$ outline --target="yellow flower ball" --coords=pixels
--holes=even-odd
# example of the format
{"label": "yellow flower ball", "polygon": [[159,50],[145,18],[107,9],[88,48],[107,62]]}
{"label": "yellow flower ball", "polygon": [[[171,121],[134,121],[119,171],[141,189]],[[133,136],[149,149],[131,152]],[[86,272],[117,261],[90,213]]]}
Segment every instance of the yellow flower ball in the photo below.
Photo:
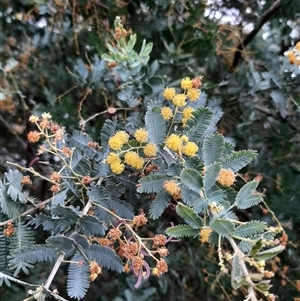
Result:
{"label": "yellow flower ball", "polygon": [[181,136],[181,140],[185,143],[188,142],[188,137],[186,135],[182,135],[184,136]]}
{"label": "yellow flower ball", "polygon": [[192,88],[187,91],[187,95],[190,100],[191,101],[195,101],[199,98],[200,94],[200,90],[193,88]]}
{"label": "yellow flower ball", "polygon": [[175,152],[180,150],[182,146],[182,142],[181,138],[177,135],[175,134],[170,135],[168,138],[167,138],[165,143],[167,147],[171,150],[175,151]]}
{"label": "yellow flower ball", "polygon": [[126,153],[124,157],[124,162],[129,165],[137,169],[141,169],[142,168],[144,164],[144,160],[140,157],[139,156],[136,152],[130,151]]}
{"label": "yellow flower ball", "polygon": [[127,133],[124,131],[119,131],[115,134],[115,138],[116,137],[121,140],[122,143],[124,144],[128,142],[129,141],[129,137],[128,133]]}
{"label": "yellow flower ball", "polygon": [[234,183],[235,179],[235,175],[231,170],[227,169],[221,169],[221,170],[217,179],[217,180],[221,185],[229,187]]}
{"label": "yellow flower ball", "polygon": [[177,184],[173,181],[165,181],[163,185],[164,189],[176,200],[181,198],[181,191]]}
{"label": "yellow flower ball", "polygon": [[173,117],[173,112],[171,108],[167,107],[162,107],[161,109],[161,113],[163,117],[164,120],[168,120]]}
{"label": "yellow flower ball", "polygon": [[193,84],[189,77],[185,77],[187,78],[183,78],[181,81],[181,85],[180,83],[182,89],[185,90],[191,89],[193,86]]}
{"label": "yellow flower ball", "polygon": [[116,136],[113,136],[109,139],[108,144],[109,145],[111,149],[116,150],[120,150],[124,144],[120,138],[115,135]]}
{"label": "yellow flower ball", "polygon": [[176,94],[173,99],[172,101],[174,105],[178,107],[182,107],[186,105],[186,95],[182,93],[180,94]]}
{"label": "yellow flower ball", "polygon": [[110,168],[113,173],[117,174],[121,174],[124,170],[125,169],[125,165],[121,163],[117,162],[112,162],[114,163],[110,164]]}
{"label": "yellow flower ball", "polygon": [[211,233],[212,233],[212,229],[207,227],[202,227],[200,233],[200,241],[203,243],[208,242],[208,239]]}
{"label": "yellow flower ball", "polygon": [[168,87],[164,89],[163,95],[165,98],[166,99],[170,101],[172,100],[176,93],[175,89],[173,88],[168,88]]}
{"label": "yellow flower ball", "polygon": [[138,142],[143,143],[147,142],[148,138],[148,132],[144,129],[140,128],[142,129],[137,129],[134,135],[135,138]]}
{"label": "yellow flower ball", "polygon": [[196,155],[196,154],[198,151],[198,146],[193,142],[187,142],[186,145],[183,146],[182,150],[183,154],[184,154],[191,157]]}
{"label": "yellow flower ball", "polygon": [[149,157],[153,157],[156,156],[157,150],[156,145],[152,143],[148,143],[144,148],[143,151],[145,155],[145,156]]}
{"label": "yellow flower ball", "polygon": [[120,163],[121,161],[120,157],[115,153],[110,153],[109,155],[108,153],[107,159],[107,163],[109,164],[116,163]]}
{"label": "yellow flower ball", "polygon": [[136,163],[132,166],[138,170],[142,169],[144,165],[144,159],[140,157],[134,162]]}
{"label": "yellow flower ball", "polygon": [[183,118],[188,119],[192,116],[192,114],[195,110],[191,107],[188,107],[184,108],[184,109],[182,113],[183,117]]}

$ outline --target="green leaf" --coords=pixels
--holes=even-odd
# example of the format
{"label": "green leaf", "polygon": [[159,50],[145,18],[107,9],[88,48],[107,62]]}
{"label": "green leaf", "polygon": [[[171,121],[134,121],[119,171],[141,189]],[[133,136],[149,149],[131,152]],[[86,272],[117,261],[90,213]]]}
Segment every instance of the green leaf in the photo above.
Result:
{"label": "green leaf", "polygon": [[249,252],[249,255],[253,257],[254,256],[263,248],[263,239],[261,238],[259,238],[251,248]]}
{"label": "green leaf", "polygon": [[285,250],[285,246],[281,245],[279,245],[275,247],[258,253],[253,257],[257,260],[267,260],[274,257],[278,254],[284,250]]}
{"label": "green leaf", "polygon": [[196,237],[199,233],[199,229],[195,229],[193,228],[188,225],[178,225],[176,226],[167,228],[166,230],[166,234],[175,238],[188,237]]}
{"label": "green leaf", "polygon": [[193,169],[187,169],[182,171],[180,177],[182,185],[183,184],[190,189],[196,192],[201,192],[199,191],[203,188],[202,179],[198,171],[197,171]]}
{"label": "green leaf", "polygon": [[258,221],[249,221],[251,222],[247,222],[237,227],[236,228],[233,235],[237,237],[245,238],[261,233],[263,233],[266,228],[266,226],[264,222]]}
{"label": "green leaf", "polygon": [[228,237],[234,230],[234,224],[231,222],[227,220],[217,219],[213,219],[212,223],[211,221],[211,226],[214,231],[220,235],[224,237]]}
{"label": "green leaf", "polygon": [[90,284],[89,281],[89,265],[85,258],[78,252],[76,252],[74,256],[71,259],[68,270],[67,285],[67,292],[69,297],[78,299],[78,300],[82,299],[85,295],[88,289]]}
{"label": "green leaf", "polygon": [[206,191],[210,190],[211,188],[215,183],[221,169],[221,163],[216,162],[207,167],[207,168],[204,173],[203,181],[203,185]]}
{"label": "green leaf", "polygon": [[186,130],[184,134],[189,137],[189,140],[195,142],[197,145],[200,142],[205,132],[208,128],[212,120],[213,114],[213,112],[207,108],[201,107],[194,111],[191,118],[187,120],[186,126]]}
{"label": "green leaf", "polygon": [[155,107],[151,109],[148,106],[147,114],[146,112],[145,118],[145,122],[146,128],[149,134],[149,141],[156,144],[160,144],[163,143],[166,132],[165,122],[164,121],[159,107]]}
{"label": "green leaf", "polygon": [[255,181],[251,181],[251,182],[246,183],[240,190],[237,195],[235,201],[236,206],[240,209],[246,209],[256,205],[261,202],[263,198],[261,194],[253,191],[257,188],[259,182]]}
{"label": "green leaf", "polygon": [[248,164],[255,158],[257,157],[257,155],[256,151],[250,150],[241,150],[228,155],[228,156],[224,158],[222,164],[224,169],[229,169],[235,172],[239,171],[240,169],[244,167]]}
{"label": "green leaf", "polygon": [[149,193],[158,192],[162,189],[163,185],[164,182],[170,179],[170,177],[166,175],[151,175],[140,179],[139,182],[140,184],[137,189],[137,192],[142,193]]}
{"label": "green leaf", "polygon": [[195,229],[198,229],[202,227],[203,225],[203,221],[192,209],[187,206],[186,206],[179,202],[176,207],[176,211],[183,219],[188,225]]}
{"label": "green leaf", "polygon": [[220,133],[216,133],[210,136],[209,136],[204,139],[202,148],[203,156],[204,163],[206,167],[216,162],[220,161],[223,152],[224,146],[224,137]]}
{"label": "green leaf", "polygon": [[198,198],[195,202],[193,209],[196,213],[201,213],[206,210],[208,205],[207,201],[203,198]]}
{"label": "green leaf", "polygon": [[156,219],[159,218],[165,209],[170,203],[171,202],[171,198],[169,194],[164,190],[161,190],[152,202],[150,206],[150,216],[152,219]]}

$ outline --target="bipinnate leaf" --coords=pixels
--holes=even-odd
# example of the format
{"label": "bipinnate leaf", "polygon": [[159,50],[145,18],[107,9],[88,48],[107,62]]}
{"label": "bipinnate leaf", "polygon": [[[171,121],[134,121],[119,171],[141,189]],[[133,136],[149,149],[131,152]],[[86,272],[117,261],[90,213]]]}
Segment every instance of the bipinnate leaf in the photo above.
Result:
{"label": "bipinnate leaf", "polygon": [[220,133],[216,133],[214,134],[204,138],[202,149],[203,154],[203,158],[205,166],[208,166],[216,162],[220,161],[223,152],[224,146],[224,137]]}
{"label": "bipinnate leaf", "polygon": [[145,116],[145,122],[146,128],[149,134],[149,141],[156,144],[161,144],[164,140],[166,129],[164,120],[159,107],[155,107],[151,108],[148,108],[147,112]]}
{"label": "bipinnate leaf", "polygon": [[101,130],[101,136],[100,134],[101,142],[101,146],[103,150],[103,152],[107,154],[109,151],[108,140],[115,134],[117,122],[113,120],[107,119],[106,120]]}
{"label": "bipinnate leaf", "polygon": [[183,184],[190,189],[196,192],[200,192],[203,186],[202,179],[199,173],[199,172],[194,169],[187,169],[182,171],[180,176],[181,180],[182,185]]}
{"label": "bipinnate leaf", "polygon": [[51,246],[43,245],[34,245],[28,248],[24,249],[23,249],[19,252],[15,254],[13,258],[9,261],[10,266],[20,262],[27,262],[32,263],[46,261],[50,261],[54,260],[57,256],[57,250]]}
{"label": "bipinnate leaf", "polygon": [[92,138],[87,134],[81,131],[75,130],[72,134],[72,136],[68,137],[68,143],[70,148],[75,148],[79,150],[79,149],[83,151],[85,155],[86,155],[92,158],[96,155],[96,153],[95,149],[88,146],[91,141],[92,143]]}
{"label": "bipinnate leaf", "polygon": [[203,185],[205,189],[206,190],[208,191],[215,183],[221,169],[221,164],[222,163],[216,162],[207,167],[207,168],[205,171],[203,179]]}
{"label": "bipinnate leaf", "polygon": [[254,256],[255,259],[260,261],[261,260],[267,260],[274,257],[285,249],[285,246],[281,245],[279,245],[277,246],[267,250],[263,251],[260,252],[255,255]]}
{"label": "bipinnate leaf", "polygon": [[72,239],[62,235],[58,235],[54,236],[50,236],[46,241],[46,245],[51,246],[56,249],[64,251],[64,252],[69,253],[73,251],[75,247],[76,242]]}
{"label": "bipinnate leaf", "polygon": [[190,208],[179,202],[176,207],[176,211],[183,219],[188,225],[195,229],[199,229],[203,226],[203,222],[201,218]]}
{"label": "bipinnate leaf", "polygon": [[169,194],[164,190],[161,190],[152,202],[150,206],[150,216],[152,219],[156,219],[159,218],[165,209],[169,204],[171,200],[171,198]]}
{"label": "bipinnate leaf", "polygon": [[104,246],[93,244],[86,250],[85,249],[86,255],[90,261],[95,261],[100,265],[111,270],[117,271],[117,272],[121,273],[123,270],[123,266],[120,260],[120,259],[112,249]]}
{"label": "bipinnate leaf", "polygon": [[17,170],[12,170],[10,169],[9,171],[5,173],[5,176],[10,185],[8,187],[7,193],[11,198],[13,201],[21,203],[25,203],[26,201],[26,199],[25,194],[22,193],[21,188],[21,182],[23,175]]}
{"label": "bipinnate leaf", "polygon": [[239,191],[236,197],[235,202],[236,206],[240,209],[246,209],[256,205],[262,201],[263,197],[261,193],[255,192],[255,188],[256,189],[258,185],[258,181],[252,181],[247,183],[239,190]]}
{"label": "bipinnate leaf", "polygon": [[232,264],[231,279],[231,284],[233,289],[236,290],[240,287],[243,274],[242,275],[242,270],[239,261],[238,256],[234,256],[232,260]]}
{"label": "bipinnate leaf", "polygon": [[100,236],[104,236],[105,234],[105,229],[106,231],[107,227],[100,223],[100,222],[95,216],[87,215],[83,215],[78,221],[76,226],[79,228],[77,230],[82,233],[89,236],[91,235]]}
{"label": "bipinnate leaf", "polygon": [[224,169],[229,169],[235,172],[239,171],[240,169],[244,167],[252,161],[257,155],[256,151],[252,150],[242,150],[230,154],[224,158],[222,164]]}
{"label": "bipinnate leaf", "polygon": [[167,228],[166,230],[166,234],[175,238],[188,237],[196,237],[199,233],[199,229],[195,229],[193,228],[188,225],[178,225],[176,226]]}
{"label": "bipinnate leaf", "polygon": [[200,198],[196,199],[196,200],[194,204],[193,209],[196,213],[200,213],[206,210],[208,205],[207,201],[203,198]]}
{"label": "bipinnate leaf", "polygon": [[142,193],[151,193],[158,192],[162,189],[163,185],[164,182],[170,179],[170,176],[164,175],[151,175],[140,179],[139,182],[139,184],[137,188],[137,192]]}
{"label": "bipinnate leaf", "polygon": [[231,222],[227,220],[219,219],[214,219],[211,223],[211,227],[215,232],[224,237],[228,237],[234,230],[234,224]]}
{"label": "bipinnate leaf", "polygon": [[74,298],[78,300],[82,299],[85,295],[88,289],[90,284],[89,281],[89,265],[85,258],[78,252],[76,252],[74,256],[71,259],[68,270],[67,285],[67,292],[69,297]]}
{"label": "bipinnate leaf", "polygon": [[234,234],[233,235],[237,237],[245,238],[261,233],[263,233],[266,228],[266,224],[264,222],[258,221],[252,221],[244,223],[243,224],[235,228]]}
{"label": "bipinnate leaf", "polygon": [[189,118],[186,124],[186,128],[187,130],[183,133],[188,136],[190,141],[192,141],[198,144],[201,140],[205,132],[208,128],[211,123],[213,115],[213,112],[207,108],[201,107],[200,107],[195,111],[194,111],[191,118]]}

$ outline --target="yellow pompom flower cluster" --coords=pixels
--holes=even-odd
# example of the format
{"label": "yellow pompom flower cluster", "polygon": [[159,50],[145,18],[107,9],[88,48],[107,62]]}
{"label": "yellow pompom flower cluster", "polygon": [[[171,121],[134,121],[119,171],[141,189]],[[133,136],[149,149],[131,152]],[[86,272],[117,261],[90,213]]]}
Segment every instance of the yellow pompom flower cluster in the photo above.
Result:
{"label": "yellow pompom flower cluster", "polygon": [[163,185],[164,189],[176,200],[180,199],[181,197],[181,191],[176,182],[172,181],[165,181]]}
{"label": "yellow pompom flower cluster", "polygon": [[182,89],[184,90],[188,90],[192,88],[193,87],[193,83],[190,79],[189,77],[185,77],[187,78],[183,78],[181,81],[181,85],[180,83]]}
{"label": "yellow pompom flower cluster", "polygon": [[167,107],[162,107],[161,109],[161,113],[163,117],[163,119],[167,121],[168,120],[172,118],[173,116],[173,112],[171,108]]}
{"label": "yellow pompom flower cluster", "polygon": [[176,152],[180,150],[181,150],[182,146],[182,140],[179,136],[175,134],[172,134],[166,139],[165,143],[167,147],[171,150],[175,151]]}
{"label": "yellow pompom flower cluster", "polygon": [[148,133],[145,129],[139,128],[141,129],[137,129],[134,135],[135,138],[138,142],[143,143],[147,142],[148,138]]}
{"label": "yellow pompom flower cluster", "polygon": [[165,89],[163,95],[167,101],[168,100],[171,101],[174,97],[176,94],[176,92],[174,88],[170,88],[168,87],[166,88]]}
{"label": "yellow pompom flower cluster", "polygon": [[221,169],[221,170],[217,179],[217,183],[218,181],[221,185],[229,187],[234,183],[235,179],[235,175],[231,170],[227,169]]}
{"label": "yellow pompom flower cluster", "polygon": [[177,94],[173,97],[172,101],[174,105],[178,107],[182,107],[186,105],[186,95],[183,93],[179,93],[181,94]]}
{"label": "yellow pompom flower cluster", "polygon": [[208,242],[208,239],[211,233],[212,233],[212,229],[207,227],[203,227],[202,229],[201,227],[200,236],[200,240],[203,244],[204,243]]}
{"label": "yellow pompom flower cluster", "polygon": [[175,134],[171,134],[166,140],[165,143],[168,148],[173,151],[177,152],[181,152],[185,155],[190,156],[195,156],[198,151],[198,146],[193,142],[188,141],[188,137],[184,135],[185,136],[179,137],[179,136]]}
{"label": "yellow pompom flower cluster", "polygon": [[129,135],[124,131],[118,131],[116,134],[109,139],[108,144],[109,145],[111,149],[116,150],[120,150],[123,146],[125,144],[129,141]]}
{"label": "yellow pompom flower cluster", "polygon": [[183,127],[185,126],[188,119],[191,118],[192,114],[195,110],[191,107],[188,107],[184,108],[184,109],[182,113],[183,118],[182,119]]}
{"label": "yellow pompom flower cluster", "polygon": [[193,102],[197,100],[199,98],[200,94],[200,90],[195,88],[192,88],[188,90],[187,93],[187,97],[191,100],[189,101],[193,101]]}
{"label": "yellow pompom flower cluster", "polygon": [[149,157],[153,157],[156,156],[157,150],[156,145],[152,143],[148,143],[144,148],[143,151],[145,155],[145,156]]}
{"label": "yellow pompom flower cluster", "polygon": [[[184,91],[184,93],[179,93],[177,94],[175,89],[173,88],[168,87],[164,89],[163,95],[165,99],[170,101],[177,107],[184,107],[186,104],[186,100],[188,99],[191,101],[195,101],[199,98],[200,94],[200,90],[198,88],[202,85],[201,81],[202,77],[197,77],[191,80],[189,77],[186,77],[181,80],[180,86]],[[165,120],[169,120],[172,116],[171,117],[169,110],[167,113],[166,109],[162,114]]]}
{"label": "yellow pompom flower cluster", "polygon": [[187,142],[182,148],[182,153],[188,156],[195,156],[198,151],[198,146],[193,142]]}
{"label": "yellow pompom flower cluster", "polygon": [[112,172],[116,174],[120,174],[124,171],[125,167],[125,166],[121,161],[120,157],[116,154],[115,153],[111,153],[107,156],[107,160],[106,160],[109,165]]}
{"label": "yellow pompom flower cluster", "polygon": [[132,151],[128,151],[125,155],[124,158],[124,162],[129,165],[139,170],[140,169],[142,169],[144,164],[144,159],[140,157],[137,153]]}

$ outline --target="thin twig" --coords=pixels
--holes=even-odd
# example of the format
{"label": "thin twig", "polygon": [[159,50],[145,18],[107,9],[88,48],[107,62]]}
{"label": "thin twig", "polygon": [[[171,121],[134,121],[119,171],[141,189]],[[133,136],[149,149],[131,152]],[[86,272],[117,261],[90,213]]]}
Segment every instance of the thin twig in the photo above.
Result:
{"label": "thin twig", "polygon": [[22,149],[26,150],[27,148],[27,144],[22,140],[11,126],[10,124],[6,122],[2,116],[0,114],[0,121],[15,138],[22,148]]}
{"label": "thin twig", "polygon": [[242,56],[242,52],[244,49],[253,39],[265,23],[269,21],[274,14],[283,6],[282,0],[277,0],[272,4],[270,8],[266,11],[261,20],[251,32],[246,36],[244,40],[239,43],[236,49],[232,63],[230,67],[230,72],[233,72],[237,66]]}

